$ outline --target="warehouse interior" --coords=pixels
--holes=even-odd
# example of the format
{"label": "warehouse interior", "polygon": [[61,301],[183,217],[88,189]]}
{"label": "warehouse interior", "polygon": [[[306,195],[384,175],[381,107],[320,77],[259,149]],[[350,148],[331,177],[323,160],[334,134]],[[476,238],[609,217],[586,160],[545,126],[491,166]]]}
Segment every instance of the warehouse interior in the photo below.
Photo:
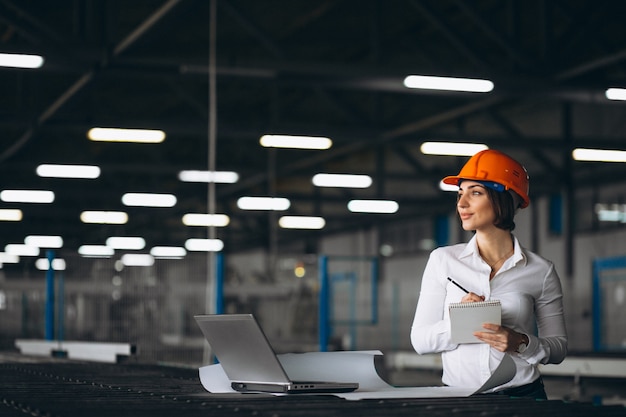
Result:
{"label": "warehouse interior", "polygon": [[[626,208],[625,119],[626,58],[625,3],[608,1],[422,0],[288,0],[88,0],[0,0],[0,59],[20,54],[41,59],[33,68],[0,65],[0,276],[0,358],[3,413],[64,416],[80,410],[110,414],[158,415],[185,408],[189,414],[318,415],[401,415],[425,406],[437,416],[466,405],[478,415],[572,414],[626,415]],[[550,401],[545,404],[468,398],[446,402],[413,400],[361,403],[308,399],[309,411],[296,410],[298,401],[209,397],[197,378],[197,369],[215,360],[192,316],[205,313],[254,313],[277,353],[324,351],[381,351],[391,383],[402,386],[440,385],[441,364],[436,355],[421,357],[412,350],[409,335],[423,271],[432,249],[469,240],[472,234],[461,229],[455,209],[456,192],[439,188],[442,177],[456,174],[471,155],[432,154],[426,145],[443,143],[459,149],[468,144],[500,150],[522,162],[530,177],[530,206],[517,215],[514,233],[524,247],[553,262],[562,283],[570,352],[563,364],[541,367]],[[405,80],[412,75],[490,80],[493,89],[475,92],[409,88]],[[94,138],[95,129],[150,130],[161,137],[144,143]],[[279,135],[325,139],[322,149],[269,146],[261,139]],[[349,187],[315,182],[320,174],[355,175],[367,184]],[[46,173],[53,166],[64,168],[87,167],[92,175],[80,178]],[[388,212],[353,209],[356,202],[392,204]],[[583,159],[587,150],[614,151],[610,159]],[[23,202],[15,191],[33,191],[45,200]],[[63,403],[74,393],[87,396],[73,409]],[[315,226],[293,227],[288,220],[315,221]],[[104,400],[113,399],[98,411],[87,399]],[[111,364],[96,363],[95,357],[112,353]],[[264,210],[259,204],[267,201],[284,205]],[[115,216],[112,220],[89,220],[95,214]],[[138,245],[113,247],[116,238]],[[145,205],[151,197],[165,197],[165,201]],[[34,390],[51,392],[34,401]]]}

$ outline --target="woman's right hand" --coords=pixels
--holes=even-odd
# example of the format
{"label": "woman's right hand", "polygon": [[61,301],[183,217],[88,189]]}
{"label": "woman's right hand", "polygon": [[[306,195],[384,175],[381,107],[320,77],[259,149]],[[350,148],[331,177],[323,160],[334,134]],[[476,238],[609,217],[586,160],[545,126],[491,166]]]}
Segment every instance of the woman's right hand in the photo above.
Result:
{"label": "woman's right hand", "polygon": [[480,296],[472,292],[470,292],[461,299],[461,302],[478,302],[483,301],[485,300],[485,296]]}

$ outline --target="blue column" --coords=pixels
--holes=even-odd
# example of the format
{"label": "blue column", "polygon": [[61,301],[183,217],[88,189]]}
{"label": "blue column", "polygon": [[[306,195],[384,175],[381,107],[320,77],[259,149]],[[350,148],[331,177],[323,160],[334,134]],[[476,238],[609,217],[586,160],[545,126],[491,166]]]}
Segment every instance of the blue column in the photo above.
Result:
{"label": "blue column", "polygon": [[434,231],[436,247],[447,246],[449,242],[449,235],[450,231],[449,222],[449,217],[441,215],[435,218],[435,233]]}
{"label": "blue column", "polygon": [[218,253],[216,256],[216,274],[215,297],[215,304],[216,314],[222,314],[224,311],[224,298],[223,294],[224,280],[224,257],[222,253]]}
{"label": "blue column", "polygon": [[318,263],[319,271],[319,297],[318,295],[319,303],[318,323],[319,333],[319,347],[321,352],[326,352],[328,349],[329,329],[328,331],[329,321],[328,313],[329,293],[329,284],[327,267],[328,259],[326,256],[321,256]]}

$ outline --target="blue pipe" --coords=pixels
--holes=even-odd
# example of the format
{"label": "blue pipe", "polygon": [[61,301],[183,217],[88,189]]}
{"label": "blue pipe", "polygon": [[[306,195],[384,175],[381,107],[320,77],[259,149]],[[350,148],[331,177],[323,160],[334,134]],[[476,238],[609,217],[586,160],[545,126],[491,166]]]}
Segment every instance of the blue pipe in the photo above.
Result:
{"label": "blue pipe", "polygon": [[224,311],[224,298],[223,294],[224,284],[224,258],[223,254],[219,253],[216,256],[216,274],[215,297],[215,304],[216,314],[222,314]]}
{"label": "blue pipe", "polygon": [[327,256],[321,256],[319,260],[319,307],[318,318],[319,322],[318,326],[319,336],[319,348],[321,352],[326,352],[328,349],[328,343],[329,333],[328,329],[329,321],[328,313],[329,291],[329,287],[327,270],[328,260]]}

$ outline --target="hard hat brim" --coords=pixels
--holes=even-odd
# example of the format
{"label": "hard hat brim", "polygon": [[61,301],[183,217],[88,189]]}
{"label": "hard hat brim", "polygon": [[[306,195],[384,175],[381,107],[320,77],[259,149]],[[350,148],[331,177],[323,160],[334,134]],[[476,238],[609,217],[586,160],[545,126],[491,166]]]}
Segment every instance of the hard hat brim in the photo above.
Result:
{"label": "hard hat brim", "polygon": [[[487,180],[484,178],[480,178],[468,176],[447,176],[442,179],[443,183],[450,185],[459,186],[459,181],[463,180],[467,180],[483,182]],[[505,185],[503,185],[506,190],[515,192],[519,196],[521,203],[519,208],[527,208],[530,202],[530,198],[525,198],[513,189]]]}

